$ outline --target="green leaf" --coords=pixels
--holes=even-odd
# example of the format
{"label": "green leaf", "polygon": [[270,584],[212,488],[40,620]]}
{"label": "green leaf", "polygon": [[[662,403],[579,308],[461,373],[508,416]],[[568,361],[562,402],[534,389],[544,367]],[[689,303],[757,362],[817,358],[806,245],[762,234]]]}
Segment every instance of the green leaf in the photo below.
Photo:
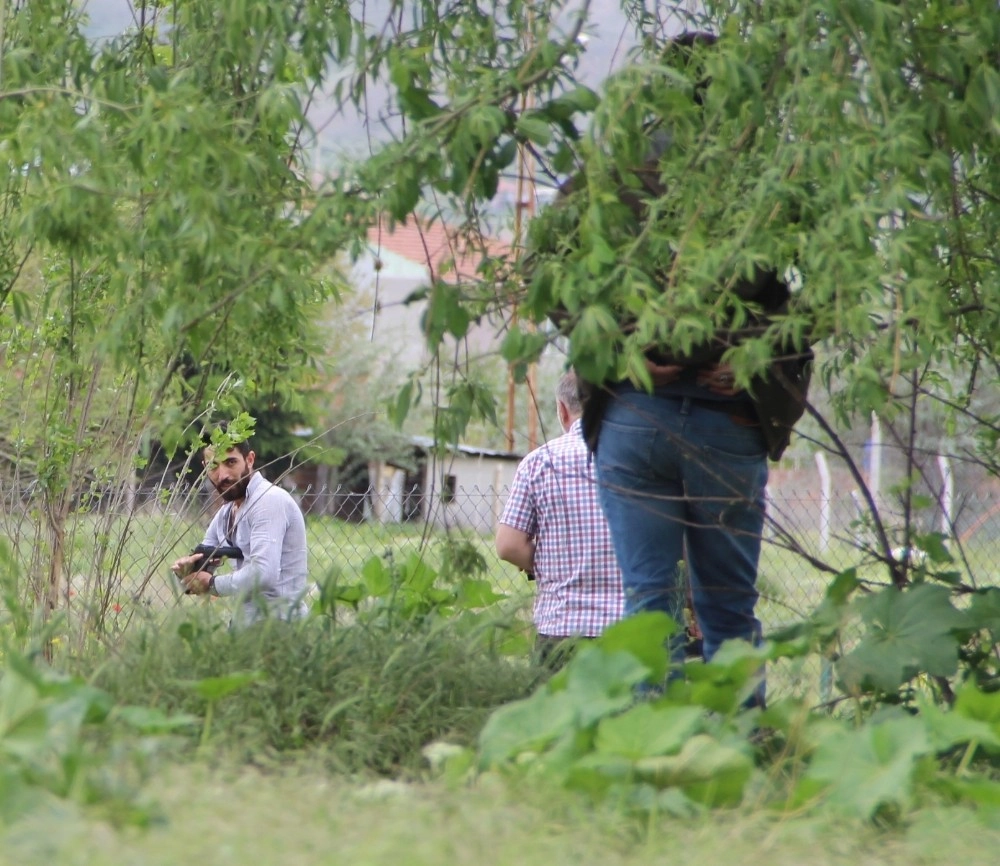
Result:
{"label": "green leaf", "polygon": [[519,135],[543,147],[547,146],[552,140],[551,128],[548,122],[536,114],[525,113],[517,119],[515,128]]}
{"label": "green leaf", "polygon": [[392,406],[391,413],[391,420],[397,429],[401,429],[408,415],[411,405],[414,386],[413,380],[411,378],[400,388],[395,401]]}
{"label": "green leaf", "polygon": [[459,607],[469,609],[487,607],[507,597],[495,591],[491,582],[483,579],[464,579],[459,584],[456,602]]}
{"label": "green leaf", "polygon": [[419,121],[438,116],[442,111],[441,106],[432,98],[427,90],[419,87],[410,86],[405,89],[399,91],[399,101],[401,106],[408,115],[415,120]]}
{"label": "green leaf", "polygon": [[621,715],[603,719],[599,724],[595,741],[595,750],[634,759],[676,753],[683,745],[694,733],[701,723],[704,713],[699,707],[654,706],[648,703],[641,703]]}
{"label": "green leaf", "polygon": [[598,106],[600,99],[597,93],[590,88],[583,85],[578,85],[573,89],[559,96],[557,101],[565,104],[571,107],[573,111],[580,112],[589,112],[594,110]]}
{"label": "green leaf", "polygon": [[913,538],[915,547],[919,550],[924,552],[931,561],[936,564],[942,564],[954,562],[954,558],[945,545],[947,537],[940,532],[923,534],[915,534]]}
{"label": "green leaf", "polygon": [[205,700],[212,702],[242,689],[256,682],[262,681],[265,677],[263,671],[250,671],[248,672],[238,672],[224,676],[204,678],[196,681],[186,681],[182,683],[194,691]]}
{"label": "green leaf", "polygon": [[962,779],[950,777],[943,777],[934,781],[934,788],[943,792],[960,801],[991,809],[1000,808],[1000,783],[994,780],[981,778],[973,779]]}
{"label": "green leaf", "polygon": [[851,692],[874,689],[885,692],[892,691],[921,672],[941,676],[950,676],[956,672],[958,661],[958,641],[954,632],[968,625],[969,617],[952,606],[948,589],[937,585],[919,584],[902,591],[894,588],[857,600],[856,605],[867,627],[866,632],[856,648],[842,658],[837,664],[838,673],[845,688]]}
{"label": "green leaf", "polygon": [[421,553],[414,551],[407,556],[404,566],[403,575],[403,582],[409,589],[413,590],[419,594],[430,590],[437,578],[437,571],[429,565]]}
{"label": "green leaf", "polygon": [[362,579],[368,594],[377,598],[388,596],[392,592],[393,582],[390,568],[378,557],[371,557],[364,564],[362,568]]}
{"label": "green leaf", "polygon": [[990,725],[993,730],[1000,732],[1000,692],[983,692],[971,683],[965,683],[958,691],[954,707],[954,712],[963,717],[972,720],[980,721]]}
{"label": "green leaf", "polygon": [[184,713],[170,715],[157,708],[138,706],[121,706],[114,710],[113,717],[120,720],[132,728],[142,733],[149,734],[160,734],[191,726],[200,723],[198,717]]}
{"label": "green leaf", "polygon": [[771,654],[771,644],[756,647],[744,641],[732,640],[724,643],[709,663],[695,661],[685,665],[685,673],[690,684],[689,689],[690,700],[708,709],[723,713],[730,713],[742,704],[758,686],[764,674],[764,664]]}
{"label": "green leaf", "polygon": [[502,706],[491,715],[484,726],[479,738],[479,758],[481,767],[488,768],[516,757],[524,752],[539,752],[573,727],[577,717],[577,709],[573,696],[566,692],[550,693],[542,687],[529,698]]}
{"label": "green leaf", "polygon": [[920,706],[921,717],[924,721],[929,738],[935,752],[944,752],[958,745],[973,743],[980,745],[992,751],[1000,751],[1000,734],[990,723],[967,716],[956,709],[948,711],[928,701],[923,701]]}
{"label": "green leaf", "polygon": [[973,629],[987,629],[995,635],[1000,635],[1000,588],[994,587],[987,587],[972,593],[968,609],[969,627]]}
{"label": "green leaf", "polygon": [[619,712],[634,702],[633,687],[646,678],[649,669],[628,652],[611,652],[591,644],[580,648],[566,667],[566,693],[572,697],[578,710],[578,722],[581,727],[586,727],[611,714]]}
{"label": "green leaf", "polygon": [[626,652],[638,659],[649,671],[649,680],[653,682],[661,682],[669,666],[669,656],[666,644],[668,638],[677,632],[679,628],[672,618],[662,612],[655,611],[639,613],[621,620],[608,627],[594,643],[609,653]]}
{"label": "green leaf", "polygon": [[638,778],[659,788],[678,787],[691,799],[709,806],[734,806],[741,801],[744,789],[753,769],[753,762],[747,754],[736,748],[722,744],[706,734],[698,734],[686,741],[678,755],[643,758],[637,761],[635,767]]}
{"label": "green leaf", "polygon": [[931,752],[932,748],[921,719],[906,716],[864,726],[856,730],[842,729],[821,739],[804,777],[806,783],[800,790],[810,797],[820,790],[828,804],[865,819],[871,818],[882,806],[907,806],[911,798],[913,778],[918,758]]}

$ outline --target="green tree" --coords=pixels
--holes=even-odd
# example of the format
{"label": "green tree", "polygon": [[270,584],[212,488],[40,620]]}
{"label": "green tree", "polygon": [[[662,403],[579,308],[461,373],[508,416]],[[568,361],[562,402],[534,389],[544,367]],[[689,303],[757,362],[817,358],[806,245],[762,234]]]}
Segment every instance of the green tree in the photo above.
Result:
{"label": "green tree", "polygon": [[[936,577],[975,593],[977,576],[960,552],[953,558],[930,533],[918,532],[918,512],[935,504],[920,495],[926,449],[943,447],[921,428],[929,417],[956,442],[969,443],[980,472],[995,473],[999,424],[994,393],[1000,313],[996,243],[1000,214],[997,110],[1000,106],[999,20],[990,2],[708,2],[687,28],[715,33],[718,42],[678,52],[642,3],[628,3],[640,46],[597,93],[580,85],[575,66],[577,28],[585,25],[589,9],[569,23],[546,4],[504,4],[488,27],[466,3],[437,13],[429,4],[411,4],[413,27],[372,43],[368,72],[391,86],[401,134],[357,169],[358,185],[378,191],[391,215],[402,220],[424,196],[476,224],[501,172],[510,171],[519,147],[529,150],[541,177],[555,183],[575,174],[573,193],[533,221],[531,263],[486,261],[481,271],[493,279],[456,289],[435,284],[428,288],[437,327],[431,339],[461,338],[471,319],[516,306],[520,325],[510,325],[504,355],[519,369],[542,352],[547,340],[531,328],[561,309],[572,361],[591,380],[626,377],[645,385],[645,352],[685,353],[726,329],[752,321],[755,311],[735,290],[739,281],[767,268],[784,276],[794,289],[789,311],[725,354],[744,387],[771,367],[777,347],[820,347],[816,383],[829,392],[809,414],[815,444],[843,460],[866,501],[872,541],[858,552],[859,565],[879,559],[880,577],[899,589]],[[873,414],[884,422],[898,455],[892,507],[886,508],[868,491],[849,430],[867,426]],[[915,545],[929,551],[926,568],[892,551]],[[804,555],[811,554],[788,534],[783,540]],[[643,219],[623,199],[640,198]],[[813,555],[813,563],[835,572],[838,568]],[[480,405],[460,391],[459,406]],[[474,72],[455,77],[457,65]]]}
{"label": "green tree", "polygon": [[[304,106],[330,66],[348,53],[353,22],[327,3],[277,4],[253,1],[229,10],[207,2],[137,4],[137,26],[111,42],[93,46],[84,36],[79,5],[65,0],[23,0],[0,8],[0,151],[6,175],[0,185],[4,221],[0,243],[0,314],[4,321],[4,403],[20,409],[5,421],[5,457],[40,490],[43,530],[30,547],[35,596],[54,609],[69,578],[65,549],[72,516],[92,483],[125,490],[146,442],[156,437],[172,452],[210,415],[256,404],[273,412],[302,412],[300,392],[309,381],[310,323],[337,288],[319,274],[319,264],[360,234],[362,220],[333,219],[306,179]],[[97,562],[93,571],[104,574],[111,562]]]}
{"label": "green tree", "polygon": [[[423,332],[433,356],[462,342],[475,322],[490,321],[504,332],[503,355],[520,377],[552,340],[540,325],[556,307],[565,311],[569,358],[593,379],[626,375],[643,384],[645,350],[683,351],[754,313],[733,290],[738,279],[772,267],[795,287],[789,312],[727,354],[743,385],[770,366],[776,345],[821,346],[818,381],[830,390],[828,408],[811,414],[816,444],[840,456],[865,490],[851,444],[838,432],[881,416],[900,445],[902,543],[908,547],[917,510],[921,418],[933,417],[976,446],[979,463],[994,474],[1000,417],[982,381],[997,372],[999,179],[997,166],[1000,20],[988,0],[880,3],[708,0],[699,15],[625,0],[638,47],[597,92],[580,81],[581,34],[596,11],[521,0],[489,4],[391,0],[378,14],[341,0],[139,3],[135,28],[100,47],[83,38],[77,6],[67,0],[25,0],[3,6],[0,34],[0,148],[5,174],[0,195],[0,312],[7,327],[5,395],[24,408],[8,426],[3,447],[17,465],[29,465],[44,493],[45,564],[36,595],[57,602],[67,522],[95,472],[156,434],[169,444],[184,442],[193,406],[225,409],[249,396],[289,409],[315,354],[307,326],[337,290],[320,269],[338,255],[358,255],[377,216],[459,219],[470,239],[485,225],[500,182],[527,153],[542,184],[579,176],[572,198],[535,220],[530,270],[517,235],[511,255],[491,255],[484,244],[476,278],[451,281],[446,265],[428,281]],[[322,93],[343,113],[363,114],[382,92],[382,136],[369,155],[344,164],[317,190],[307,181],[308,104]],[[448,442],[496,415],[498,390],[488,377],[462,370],[435,390],[434,433]],[[870,500],[876,554],[894,585],[929,576],[892,556],[893,522]],[[713,48],[669,52],[667,33],[680,24],[719,35]],[[643,165],[656,175],[641,224],[621,202],[621,189],[638,190]],[[404,385],[394,405],[397,421],[414,402],[418,388]],[[968,592],[975,577],[967,569],[952,581]],[[659,130],[659,149],[649,162],[651,133]]]}

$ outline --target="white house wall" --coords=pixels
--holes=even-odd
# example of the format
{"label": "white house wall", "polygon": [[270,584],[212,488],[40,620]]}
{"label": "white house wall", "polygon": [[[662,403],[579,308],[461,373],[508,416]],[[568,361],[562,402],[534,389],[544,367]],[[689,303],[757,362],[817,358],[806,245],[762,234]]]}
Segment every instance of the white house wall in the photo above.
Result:
{"label": "white house wall", "polygon": [[[494,532],[516,470],[517,461],[493,456],[456,454],[445,458],[437,467],[437,477],[434,484],[434,495],[428,498],[428,503],[431,507],[429,518],[434,525],[467,528],[485,534],[490,534]],[[455,476],[455,498],[447,503],[442,500],[442,477]]]}

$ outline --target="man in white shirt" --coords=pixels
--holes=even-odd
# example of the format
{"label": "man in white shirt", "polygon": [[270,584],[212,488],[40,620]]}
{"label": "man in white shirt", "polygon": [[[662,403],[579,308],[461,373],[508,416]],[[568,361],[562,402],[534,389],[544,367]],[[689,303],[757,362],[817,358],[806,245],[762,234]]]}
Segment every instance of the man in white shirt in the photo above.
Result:
{"label": "man in white shirt", "polygon": [[208,527],[203,544],[213,548],[228,546],[239,548],[243,553],[234,571],[215,576],[210,569],[191,570],[203,562],[197,553],[182,557],[171,566],[189,593],[239,597],[243,602],[244,623],[253,622],[267,613],[285,618],[303,615],[308,609],[303,600],[307,586],[307,554],[305,524],[301,510],[287,491],[269,482],[254,469],[255,455],[248,441],[238,442],[220,457],[208,440],[203,447],[202,454],[207,476],[224,501]]}

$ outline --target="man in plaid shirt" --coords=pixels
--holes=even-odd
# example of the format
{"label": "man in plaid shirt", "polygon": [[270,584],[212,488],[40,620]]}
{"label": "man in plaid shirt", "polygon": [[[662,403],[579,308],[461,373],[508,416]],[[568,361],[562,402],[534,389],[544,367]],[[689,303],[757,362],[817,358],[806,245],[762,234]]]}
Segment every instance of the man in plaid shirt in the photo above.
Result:
{"label": "man in plaid shirt", "polygon": [[624,602],[620,572],[616,562],[609,530],[600,506],[593,469],[580,428],[581,407],[575,374],[570,371],[561,378],[556,392],[558,417],[565,433],[532,452],[520,463],[496,534],[497,555],[534,577],[537,589],[533,617],[538,635],[537,652],[544,662],[561,640],[576,637],[595,637],[623,615]]}

